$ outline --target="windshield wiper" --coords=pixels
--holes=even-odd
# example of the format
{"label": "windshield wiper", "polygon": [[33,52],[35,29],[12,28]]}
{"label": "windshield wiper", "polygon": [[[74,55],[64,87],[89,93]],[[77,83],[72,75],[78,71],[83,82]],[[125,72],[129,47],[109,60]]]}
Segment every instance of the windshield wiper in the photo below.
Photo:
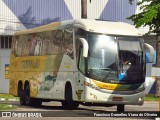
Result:
{"label": "windshield wiper", "polygon": [[109,71],[107,75],[102,79],[102,82],[108,78],[113,70],[115,70],[115,69],[117,65],[116,61],[115,64],[114,62],[111,66],[111,68],[107,68],[109,67],[106,68],[110,70]]}
{"label": "windshield wiper", "polygon": [[112,69],[110,69],[108,73],[102,80],[102,82],[106,79],[108,78],[112,71]]}

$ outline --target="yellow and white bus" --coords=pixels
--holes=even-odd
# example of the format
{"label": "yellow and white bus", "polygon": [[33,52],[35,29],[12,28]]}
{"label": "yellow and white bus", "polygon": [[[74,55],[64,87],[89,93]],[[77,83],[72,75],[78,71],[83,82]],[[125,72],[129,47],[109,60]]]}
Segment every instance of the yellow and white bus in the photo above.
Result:
{"label": "yellow and white bus", "polygon": [[71,20],[53,23],[39,27],[27,30],[16,32],[14,35],[12,43],[10,65],[10,94],[20,97],[20,101],[21,105],[35,105],[39,106],[43,101],[58,101],[62,102],[62,106],[67,109],[76,109],[79,104],[88,105],[99,105],[108,106],[117,105],[117,111],[124,111],[124,105],[142,105],[144,100],[145,80],[145,53],[147,49],[150,53],[150,60],[152,63],[154,50],[152,46],[144,43],[141,32],[133,26],[126,23],[84,19],[74,19],[76,20]]}

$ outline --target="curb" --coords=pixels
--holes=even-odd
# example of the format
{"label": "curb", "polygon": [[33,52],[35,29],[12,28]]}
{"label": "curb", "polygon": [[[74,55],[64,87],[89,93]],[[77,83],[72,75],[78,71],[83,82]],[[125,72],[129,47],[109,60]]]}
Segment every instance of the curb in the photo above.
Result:
{"label": "curb", "polygon": [[0,101],[20,101],[17,99],[9,98],[11,99],[5,98],[0,98]]}
{"label": "curb", "polygon": [[152,101],[143,101],[147,103],[148,102],[152,103],[155,102],[160,102],[160,100],[156,100]]}

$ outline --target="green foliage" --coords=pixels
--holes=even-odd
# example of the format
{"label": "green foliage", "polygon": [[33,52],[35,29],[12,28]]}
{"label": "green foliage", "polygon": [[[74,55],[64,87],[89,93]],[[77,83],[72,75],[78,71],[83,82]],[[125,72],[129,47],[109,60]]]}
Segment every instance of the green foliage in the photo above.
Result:
{"label": "green foliage", "polygon": [[[135,23],[134,24],[137,28],[143,26],[147,26],[148,24],[149,28],[149,32],[158,33],[160,32],[160,0],[142,0],[136,4],[140,7],[140,10],[143,11],[137,14],[131,15],[133,16],[131,16],[127,18],[131,20]],[[132,1],[134,0],[130,0],[128,1]]]}
{"label": "green foliage", "polygon": [[155,97],[155,95],[153,94],[146,94],[144,100],[147,101],[160,101],[160,97]]}
{"label": "green foliage", "polygon": [[0,111],[5,110],[12,110],[17,108],[18,107],[6,104],[0,104]]}
{"label": "green foliage", "polygon": [[5,98],[6,100],[11,99],[20,99],[17,97],[12,96],[14,95],[6,94],[0,94],[0,98]]}

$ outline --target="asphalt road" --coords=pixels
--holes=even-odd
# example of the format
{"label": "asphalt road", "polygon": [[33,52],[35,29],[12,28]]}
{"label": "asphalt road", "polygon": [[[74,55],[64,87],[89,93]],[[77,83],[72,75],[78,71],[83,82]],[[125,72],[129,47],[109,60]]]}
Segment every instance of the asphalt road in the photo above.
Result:
{"label": "asphalt road", "polygon": [[[78,109],[73,111],[63,110],[60,102],[50,102],[46,103],[44,102],[41,107],[37,108],[26,106],[21,106],[18,101],[8,102],[3,102],[1,101],[0,103],[5,103],[19,107],[13,112],[23,112],[27,111],[37,113],[42,113],[42,118],[35,119],[37,118],[31,118],[29,119],[39,120],[43,119],[47,120],[54,119],[70,120],[68,119],[79,120],[83,119],[86,120],[93,120],[98,118],[98,119],[102,120],[106,119],[111,120],[132,120],[130,119],[137,120],[143,120],[147,119],[149,120],[153,118],[147,117],[128,117],[122,116],[124,117],[96,117],[93,115],[98,114],[106,114],[106,113],[111,111],[114,113],[116,110],[116,106],[112,107],[106,107],[88,106],[84,106],[80,105]],[[132,111],[140,113],[142,111],[151,112],[155,111],[159,111],[159,102],[154,101],[152,102],[146,102],[142,105],[144,106],[126,105],[124,110],[129,112]],[[20,120],[23,118],[12,118],[12,120]],[[43,117],[43,116],[55,116],[53,117]],[[8,118],[2,118],[5,119],[10,119]],[[24,118],[22,119],[26,119],[28,118]],[[2,119],[1,117],[0,119]]]}

